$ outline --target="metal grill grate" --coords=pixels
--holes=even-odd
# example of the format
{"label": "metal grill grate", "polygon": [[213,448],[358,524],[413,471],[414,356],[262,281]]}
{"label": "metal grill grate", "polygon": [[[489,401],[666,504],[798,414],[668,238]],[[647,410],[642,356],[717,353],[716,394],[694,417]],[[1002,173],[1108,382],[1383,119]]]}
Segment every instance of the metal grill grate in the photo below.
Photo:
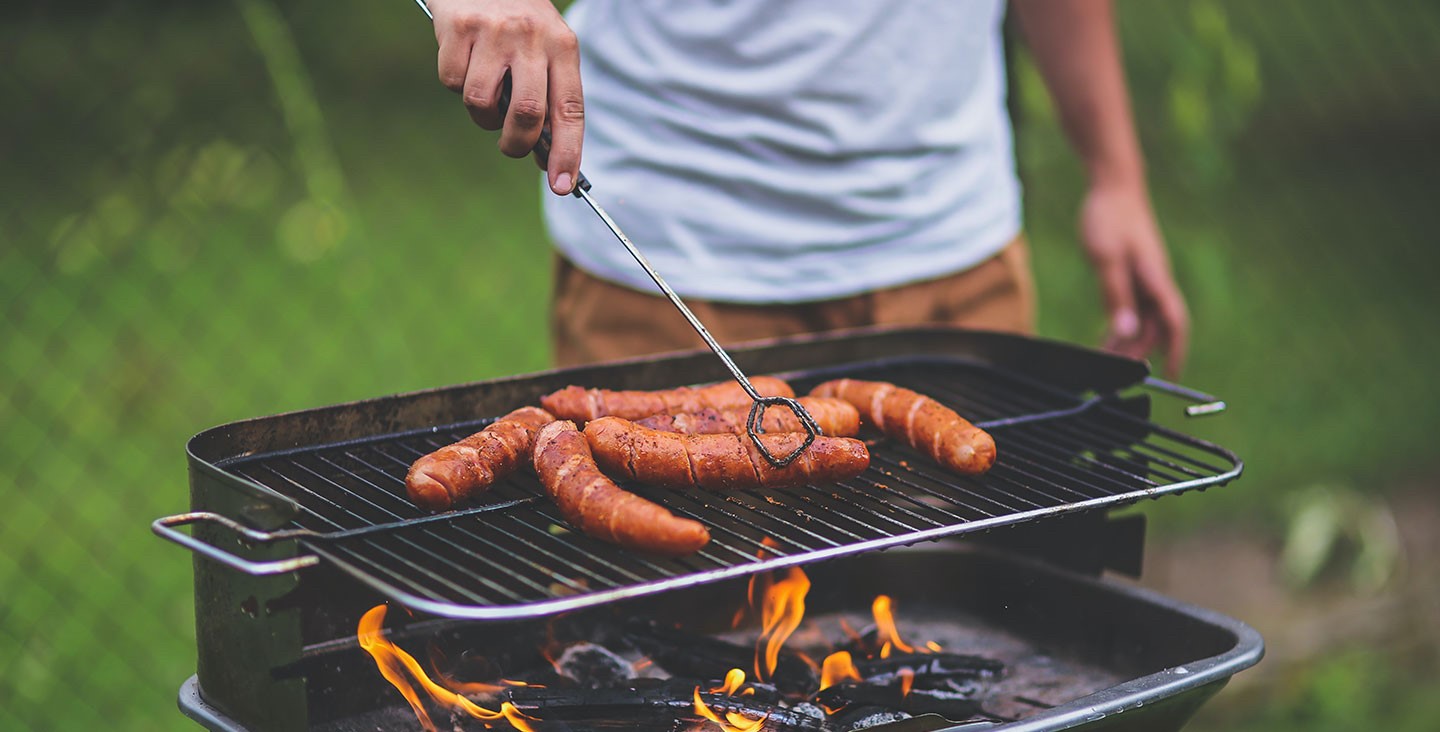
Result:
{"label": "metal grill grate", "polygon": [[978,363],[954,360],[916,359],[789,375],[799,392],[836,375],[885,380],[929,394],[993,432],[1000,459],[986,476],[968,477],[947,473],[907,447],[870,434],[872,467],[859,478],[832,485],[728,492],[680,492],[634,485],[625,487],[711,528],[712,542],[693,556],[668,559],[638,555],[569,531],[533,475],[522,475],[493,488],[475,508],[432,517],[409,504],[402,479],[414,459],[478,430],[488,421],[249,457],[222,464],[224,470],[294,498],[304,509],[295,527],[321,534],[300,544],[405,605],[442,616],[489,619],[535,616],[821,559],[1022,522],[1041,517],[1125,504],[1144,498],[1227,482],[1240,473],[1240,460],[1223,448],[1165,429],[1127,412],[1116,398],[1070,394]]}

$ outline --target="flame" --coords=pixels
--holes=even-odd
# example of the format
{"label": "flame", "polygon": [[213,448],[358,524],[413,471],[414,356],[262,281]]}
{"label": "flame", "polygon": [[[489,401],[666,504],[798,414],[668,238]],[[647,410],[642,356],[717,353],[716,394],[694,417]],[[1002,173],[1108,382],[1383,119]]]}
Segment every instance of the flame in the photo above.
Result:
{"label": "flame", "polygon": [[710,689],[711,693],[719,693],[727,695],[734,695],[743,685],[745,681],[745,673],[742,669],[736,668],[732,668],[727,674],[724,682],[721,686]]}
{"label": "flame", "polygon": [[382,637],[381,629],[386,610],[383,604],[375,607],[365,613],[360,620],[358,631],[358,640],[361,647],[373,657],[382,676],[399,690],[412,708],[426,732],[438,732],[422,704],[414,688],[405,678],[402,668],[407,657],[412,663],[414,659]]}
{"label": "flame", "polygon": [[762,681],[771,678],[777,665],[780,649],[802,621],[804,613],[804,601],[810,587],[810,580],[799,567],[791,567],[786,579],[775,581],[765,593],[762,609],[762,632],[756,643],[755,673],[757,679]]}
{"label": "flame", "polygon": [[[704,703],[700,693],[700,687],[696,686],[693,693],[694,711],[703,718],[719,725],[723,732],[758,732],[768,718],[768,714],[758,719],[751,719],[736,712],[728,712],[722,717]],[[710,693],[719,693],[732,697],[745,683],[745,672],[738,668],[732,668],[727,674],[722,686],[710,689]],[[746,688],[743,693],[754,694],[754,688]]]}
{"label": "flame", "polygon": [[831,654],[823,660],[821,670],[821,678],[820,691],[828,688],[843,680],[863,681],[854,664],[851,654],[847,651],[840,651]]}
{"label": "flame", "polygon": [[[731,628],[739,628],[750,610],[756,607],[756,592],[757,584],[763,585],[762,594],[768,592],[770,587],[773,583],[773,577],[768,573],[760,575],[752,575],[747,582],[746,603],[737,609],[732,619]],[[779,548],[779,542],[768,536],[761,539],[761,547],[756,554],[757,561],[763,561],[771,557],[770,549]]]}
{"label": "flame", "polygon": [[938,653],[942,651],[943,647],[939,644],[933,640],[931,641],[927,641],[925,645],[930,651]]}
{"label": "flame", "polygon": [[901,680],[902,697],[908,696],[913,686],[915,674],[913,669],[906,667],[900,669],[898,673]]}
{"label": "flame", "polygon": [[[415,712],[418,719],[427,732],[437,732],[436,728],[420,701],[418,693],[407,678],[407,672],[434,701],[449,708],[462,711],[477,719],[488,721],[505,720],[522,732],[536,732],[531,723],[539,720],[526,716],[509,702],[503,702],[499,711],[492,711],[473,702],[455,691],[435,683],[427,675],[417,660],[408,653],[383,637],[383,622],[386,615],[386,606],[381,604],[366,612],[360,620],[357,633],[360,646],[374,658],[382,676],[399,690]],[[484,688],[491,685],[479,684]]]}
{"label": "flame", "polygon": [[907,653],[912,653],[916,650],[902,641],[899,635],[891,608],[891,597],[882,594],[877,596],[872,604],[872,611],[880,639],[884,642],[881,651],[881,658],[888,658],[890,654],[890,646]]}

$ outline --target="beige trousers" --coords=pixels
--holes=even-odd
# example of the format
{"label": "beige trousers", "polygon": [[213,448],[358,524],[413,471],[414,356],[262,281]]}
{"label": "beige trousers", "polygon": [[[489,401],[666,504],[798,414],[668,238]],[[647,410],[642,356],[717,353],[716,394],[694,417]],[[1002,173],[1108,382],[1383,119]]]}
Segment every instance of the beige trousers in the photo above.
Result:
{"label": "beige trousers", "polygon": [[[995,256],[971,269],[944,277],[833,300],[781,305],[750,305],[686,299],[686,304],[721,344],[872,325],[946,324],[981,329],[1031,333],[1034,328],[1034,287],[1027,246],[1022,233]],[[640,292],[594,277],[558,255],[555,263],[551,329],[555,365],[568,366],[705,346],[683,316],[661,295]]]}

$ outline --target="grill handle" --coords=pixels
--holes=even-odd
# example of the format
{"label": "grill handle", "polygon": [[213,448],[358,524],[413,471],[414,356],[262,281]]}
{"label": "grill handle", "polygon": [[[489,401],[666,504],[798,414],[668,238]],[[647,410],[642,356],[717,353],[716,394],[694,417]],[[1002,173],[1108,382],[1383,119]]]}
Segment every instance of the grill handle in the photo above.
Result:
{"label": "grill handle", "polygon": [[303,531],[262,532],[252,529],[230,519],[212,512],[192,512],[157,518],[152,524],[152,530],[156,535],[187,548],[196,553],[252,576],[286,574],[319,564],[319,556],[307,555],[265,562],[251,561],[179,531],[176,527],[198,523],[208,523],[217,524],[257,544],[267,544],[282,540],[297,538],[310,533]]}
{"label": "grill handle", "polygon": [[1160,391],[1197,402],[1185,408],[1185,415],[1192,417],[1214,414],[1224,411],[1227,407],[1226,402],[1210,394],[1154,377],[1147,377],[1144,382],[1145,386]]}

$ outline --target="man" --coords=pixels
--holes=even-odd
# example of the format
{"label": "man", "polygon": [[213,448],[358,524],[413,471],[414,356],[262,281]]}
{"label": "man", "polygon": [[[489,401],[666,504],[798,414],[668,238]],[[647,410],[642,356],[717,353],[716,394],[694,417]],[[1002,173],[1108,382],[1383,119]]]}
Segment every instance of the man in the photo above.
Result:
{"label": "man", "polygon": [[[546,183],[560,197],[572,191],[585,141],[587,173],[621,225],[721,342],[861,325],[933,322],[1023,332],[1033,329],[1033,299],[1004,93],[1001,0],[577,0],[566,21],[547,0],[432,0],[442,83],[459,93],[479,126],[500,132],[500,150],[516,158],[528,154],[544,124],[553,131]],[[1109,0],[1015,0],[1011,3],[1090,180],[1080,219],[1080,235],[1099,278],[1109,318],[1108,348],[1136,358],[1163,346],[1169,373],[1177,374],[1185,358],[1189,323],[1149,201],[1142,157],[1133,127]],[[699,345],[699,340],[586,207],[570,199],[550,199],[546,219],[558,252],[553,323],[557,362],[568,364]],[[498,102],[507,73],[513,88],[503,115]]]}

